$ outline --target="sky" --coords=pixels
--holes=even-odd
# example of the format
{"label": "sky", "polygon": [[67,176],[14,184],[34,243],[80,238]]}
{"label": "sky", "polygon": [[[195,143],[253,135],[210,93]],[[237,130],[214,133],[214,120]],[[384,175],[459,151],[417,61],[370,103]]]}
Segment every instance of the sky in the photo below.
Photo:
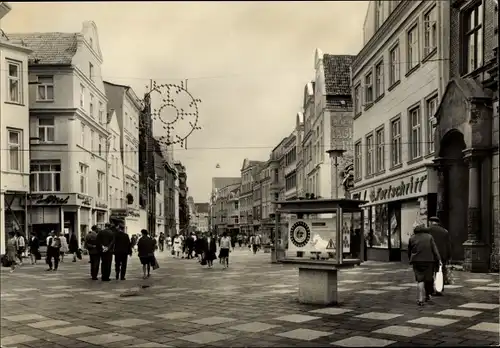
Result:
{"label": "sky", "polygon": [[[272,149],[294,129],[297,114],[301,109],[304,85],[314,77],[314,54],[316,47],[329,54],[357,54],[362,46],[362,29],[368,2],[164,2],[47,2],[29,3],[11,2],[12,10],[2,21],[1,26],[5,32],[80,32],[83,21],[92,20],[97,24],[100,48],[104,59],[102,70],[103,79],[114,83],[130,85],[139,97],[143,95],[151,78],[159,84],[171,83],[177,84],[187,79],[187,89],[192,96],[201,100],[199,107],[199,124],[201,128],[189,136],[187,149],[175,148],[175,159],[181,161],[187,168],[189,193],[196,202],[208,202],[211,189],[211,177],[238,176],[244,159],[267,160]],[[156,131],[161,137],[162,127],[155,127]],[[177,103],[186,103],[186,97]]]}

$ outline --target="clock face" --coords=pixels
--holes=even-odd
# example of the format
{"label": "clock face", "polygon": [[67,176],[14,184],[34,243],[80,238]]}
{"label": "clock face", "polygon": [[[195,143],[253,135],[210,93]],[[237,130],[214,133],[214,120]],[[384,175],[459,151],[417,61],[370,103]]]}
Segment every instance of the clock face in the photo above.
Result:
{"label": "clock face", "polygon": [[300,248],[305,246],[310,241],[311,233],[309,226],[303,221],[297,221],[297,222],[293,224],[290,230],[290,239],[291,241],[295,246]]}

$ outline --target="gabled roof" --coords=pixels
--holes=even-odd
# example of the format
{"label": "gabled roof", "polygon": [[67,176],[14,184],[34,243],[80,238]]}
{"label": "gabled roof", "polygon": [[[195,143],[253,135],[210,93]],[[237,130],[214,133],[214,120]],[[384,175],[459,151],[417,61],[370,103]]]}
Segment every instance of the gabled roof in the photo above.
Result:
{"label": "gabled roof", "polygon": [[29,64],[54,65],[72,65],[72,59],[76,53],[80,33],[72,33],[50,32],[48,33],[20,33],[6,34],[10,40],[20,41],[25,45],[34,51],[29,56]]}
{"label": "gabled roof", "polygon": [[213,177],[212,180],[212,189],[220,189],[229,185],[233,184],[237,184],[241,183],[241,178],[239,177]]}
{"label": "gabled roof", "polygon": [[352,55],[337,55],[323,54],[323,60],[325,79],[325,87],[327,95],[336,96],[342,96],[351,95],[351,90],[350,81],[351,77],[350,68],[356,56]]}

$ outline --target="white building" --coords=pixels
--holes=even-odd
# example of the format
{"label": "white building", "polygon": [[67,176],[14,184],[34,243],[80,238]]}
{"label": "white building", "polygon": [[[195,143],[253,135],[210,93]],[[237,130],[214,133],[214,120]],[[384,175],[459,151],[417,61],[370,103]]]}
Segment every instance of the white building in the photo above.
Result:
{"label": "white building", "polygon": [[[333,149],[342,149],[352,153],[352,104],[350,84],[350,66],[355,56],[349,55],[337,55],[323,54],[318,48],[315,53],[315,67],[316,75],[314,81],[306,85],[304,96],[304,129],[302,166],[304,171],[304,193],[312,194],[316,197],[329,198],[335,194],[336,175],[330,159],[326,151]],[[339,171],[344,164],[341,158]]]}
{"label": "white building", "polygon": [[[9,34],[14,39],[21,40],[33,50],[29,62],[29,79],[33,84],[30,88],[29,98],[30,114],[30,135],[38,139],[31,141],[31,195],[28,203],[33,231],[37,232],[43,244],[46,234],[53,230],[59,230],[76,234],[79,242],[86,234],[92,225],[104,223],[107,219],[107,191],[106,178],[107,164],[105,147],[108,134],[107,127],[106,108],[107,100],[102,79],[101,66],[103,62],[96,25],[92,22],[84,22],[81,32],[71,33],[35,33]],[[23,206],[16,206],[20,210],[24,210]]]}
{"label": "white building", "polygon": [[165,190],[164,191],[165,182],[164,178],[157,178],[156,183],[156,195],[155,199],[156,205],[156,233],[157,237],[160,233],[166,233],[165,218],[166,220],[165,211],[165,198],[164,194]]}
{"label": "white building", "polygon": [[209,203],[195,203],[194,215],[192,218],[192,223],[197,231],[204,233],[209,231]]}
{"label": "white building", "polygon": [[141,109],[141,105],[137,96],[131,87],[112,83],[105,80],[104,85],[108,102],[108,109],[113,109],[115,113],[120,133],[110,138],[112,148],[110,151],[110,168],[115,168],[116,172],[112,172],[111,176],[120,177],[123,183],[123,187],[117,191],[113,191],[113,197],[119,197],[121,205],[112,207],[111,215],[116,215],[125,216],[125,223],[126,229],[129,234],[134,234],[139,233],[141,229],[148,228],[140,217],[139,206],[139,119]]}
{"label": "white building", "polygon": [[355,186],[354,197],[369,201],[365,212],[364,232],[373,231],[373,237],[369,241],[368,259],[397,260],[405,259],[408,240],[412,231],[412,225],[419,214],[425,222],[428,216],[436,215],[436,180],[434,170],[429,166],[434,156],[434,115],[447,80],[448,62],[446,49],[440,43],[442,37],[448,35],[447,20],[442,7],[449,6],[445,1],[371,1],[364,26],[365,44],[352,65],[352,81],[354,101]]}
{"label": "white building", "polygon": [[180,223],[179,204],[179,197],[180,191],[179,182],[179,178],[176,174],[175,181],[175,185],[174,205],[175,213],[174,211],[175,217],[175,230],[176,234],[180,234]]}
{"label": "white building", "polygon": [[111,212],[116,212],[117,209],[122,211],[126,207],[124,194],[123,165],[121,156],[119,140],[121,134],[121,130],[117,119],[116,110],[112,109],[108,109],[107,115],[109,136],[108,138],[106,151],[107,153],[108,168],[107,172],[108,200],[109,208]]}
{"label": "white building", "polygon": [[[8,232],[20,229],[23,234],[27,232],[26,224],[27,218],[26,209],[27,196],[29,192],[29,153],[30,147],[29,134],[28,55],[31,51],[18,40],[5,35],[0,28],[0,69],[1,73],[0,102],[0,254],[5,253],[5,243]],[[0,2],[0,21],[11,9],[10,5],[4,2]],[[21,209],[13,210],[14,205]]]}

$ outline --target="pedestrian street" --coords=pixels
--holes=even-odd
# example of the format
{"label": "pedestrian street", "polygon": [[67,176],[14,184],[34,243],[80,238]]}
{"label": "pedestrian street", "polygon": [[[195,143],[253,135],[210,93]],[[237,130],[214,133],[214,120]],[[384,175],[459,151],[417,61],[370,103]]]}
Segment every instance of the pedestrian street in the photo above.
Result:
{"label": "pedestrian street", "polygon": [[445,286],[445,296],[434,298],[423,307],[417,307],[414,274],[407,264],[367,262],[360,267],[339,273],[339,305],[330,307],[303,305],[297,302],[298,271],[292,267],[270,263],[270,254],[258,253],[254,256],[247,248],[237,249],[230,256],[230,267],[226,271],[216,262],[213,269],[204,268],[195,260],[175,259],[167,252],[158,254],[160,268],[153,272],[150,279],[143,280],[140,263],[136,254],[130,259],[127,280],[104,282],[90,280],[88,257],[75,263],[64,261],[57,272],[46,272],[46,265],[24,265],[11,274],[8,268],[1,268],[1,347],[199,347],[203,346],[234,347],[256,347],[399,346],[456,346],[499,345],[499,274],[474,274],[455,271],[455,285]]}

